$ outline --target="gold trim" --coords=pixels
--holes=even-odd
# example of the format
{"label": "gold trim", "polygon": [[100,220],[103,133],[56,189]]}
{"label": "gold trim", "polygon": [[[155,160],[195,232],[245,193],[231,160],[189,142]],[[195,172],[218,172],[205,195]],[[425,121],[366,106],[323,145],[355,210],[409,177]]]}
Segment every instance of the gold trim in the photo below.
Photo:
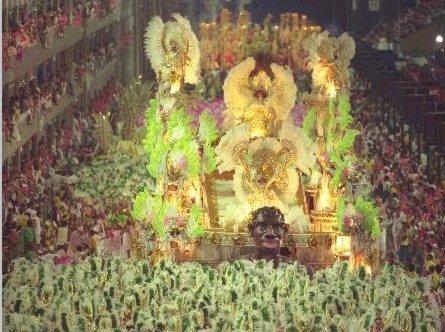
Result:
{"label": "gold trim", "polygon": [[[253,243],[249,234],[245,232],[227,232],[220,228],[216,228],[214,229],[206,230],[202,239],[201,238],[201,242],[207,244],[213,244],[214,246],[225,245],[234,245],[240,247],[253,246]],[[325,239],[333,234],[332,232],[315,232],[308,234],[301,234],[293,233],[287,234],[283,241],[287,245],[291,245],[295,247],[308,247],[311,238],[320,238],[319,242],[324,243]]]}

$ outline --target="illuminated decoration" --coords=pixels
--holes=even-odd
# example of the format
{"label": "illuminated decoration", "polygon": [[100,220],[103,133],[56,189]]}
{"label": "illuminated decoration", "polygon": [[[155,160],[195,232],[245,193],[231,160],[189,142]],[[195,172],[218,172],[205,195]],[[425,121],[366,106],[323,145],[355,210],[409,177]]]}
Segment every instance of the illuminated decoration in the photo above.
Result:
{"label": "illuminated decoration", "polygon": [[200,22],[200,40],[203,69],[207,71],[218,69],[229,69],[249,57],[254,57],[260,54],[267,54],[273,57],[273,61],[285,64],[294,72],[300,71],[305,67],[304,63],[303,44],[304,40],[312,33],[321,31],[321,26],[308,23],[307,16],[296,13],[284,13],[280,15],[280,23],[274,25],[272,15],[267,15],[261,25],[251,22],[251,14],[246,11],[241,11],[236,21],[230,11],[222,9],[219,21],[213,22]]}
{"label": "illuminated decoration", "polygon": [[146,107],[146,103],[150,98],[150,87],[142,81],[142,77],[140,76],[135,78],[131,81],[119,87],[119,92],[116,97],[117,107],[119,111],[119,120],[123,122],[121,133],[124,139],[128,140],[131,138],[137,142],[141,141],[140,137],[137,137],[139,133],[136,122],[138,117]]}
{"label": "illuminated decoration", "polygon": [[338,38],[330,37],[328,31],[317,34],[313,34],[305,40],[304,47],[308,54],[308,66],[312,71],[312,76],[313,88],[317,90],[316,92],[334,99],[338,94],[343,95],[348,93],[349,85],[349,79],[348,66],[355,53],[355,45],[354,40],[345,33]]}
{"label": "illuminated decoration", "polygon": [[318,168],[312,175],[310,184],[315,190],[313,194],[315,212],[311,215],[316,216],[320,213],[326,213],[337,219],[338,230],[341,236],[346,235],[351,237],[351,267],[356,268],[362,266],[369,270],[376,271],[378,263],[379,250],[369,249],[375,247],[375,241],[380,237],[381,233],[378,217],[378,210],[371,198],[367,179],[359,179],[353,167],[355,158],[353,147],[354,141],[359,132],[351,127],[352,118],[350,114],[348,65],[355,52],[355,42],[346,33],[337,38],[330,37],[328,32],[314,34],[304,42],[304,47],[307,53],[308,67],[312,72],[312,84],[313,88],[311,94],[306,96],[305,102],[309,110],[303,122],[303,128],[310,138],[316,141],[316,151]]}
{"label": "illuminated decoration", "polygon": [[331,197],[329,185],[328,186],[329,179],[326,173],[323,173],[323,174],[320,181],[321,187],[319,193],[318,199],[316,205],[316,211],[328,211],[332,210]]}
{"label": "illuminated decoration", "polygon": [[[199,76],[199,46],[197,40],[190,27],[190,23],[179,15],[174,13],[175,22],[163,23],[159,17],[155,17],[150,21],[146,34],[146,51],[151,64],[156,73],[160,88],[156,99],[151,100],[150,105],[146,113],[146,136],[143,141],[145,153],[150,157],[147,166],[148,173],[156,182],[153,188],[147,188],[137,195],[133,203],[132,218],[149,225],[156,242],[151,258],[154,263],[164,258],[175,259],[176,255],[188,240],[200,238],[203,234],[203,220],[202,179],[205,173],[213,171],[216,166],[215,157],[212,145],[218,136],[214,120],[205,113],[201,114],[198,126],[192,125],[192,118],[180,107],[184,100],[179,92],[183,83],[196,84]],[[134,239],[137,256],[146,256],[146,251],[140,249],[143,244],[138,235]],[[148,231],[141,227],[141,233]]]}
{"label": "illuminated decoration", "polygon": [[[229,11],[223,11],[219,24],[201,24],[202,40],[209,47],[200,47],[206,54],[203,59],[203,66],[210,69],[224,68],[218,57],[227,56],[233,51],[240,63],[233,62],[223,86],[226,109],[224,113],[224,133],[215,148],[212,144],[219,138],[212,121],[205,116],[200,118],[199,130],[193,129],[190,118],[179,107],[187,98],[177,91],[176,83],[187,82],[185,68],[189,63],[181,56],[172,64],[170,55],[160,46],[158,54],[149,54],[152,66],[166,64],[171,71],[156,70],[161,88],[147,113],[147,135],[144,141],[145,150],[150,157],[147,169],[157,183],[155,191],[146,190],[138,195],[134,203],[133,218],[149,222],[157,239],[161,240],[155,255],[160,257],[169,251],[166,247],[181,251],[188,242],[189,257],[211,261],[215,254],[214,246],[230,244],[236,248],[249,245],[246,227],[250,212],[261,206],[275,206],[281,210],[290,226],[289,246],[304,242],[312,251],[327,250],[333,254],[336,248],[332,244],[337,235],[350,235],[355,244],[355,234],[348,234],[342,223],[347,205],[374,211],[373,203],[367,200],[365,192],[357,186],[355,173],[352,166],[355,158],[352,149],[358,131],[351,128],[352,117],[350,113],[348,65],[355,51],[354,41],[347,34],[335,39],[326,33],[308,35],[319,30],[310,29],[304,16],[284,14],[277,28],[266,27],[271,22],[269,17],[260,33],[272,36],[271,53],[247,57],[249,50],[245,45],[251,24],[247,12],[241,15],[233,28]],[[289,116],[290,111],[295,104],[297,90],[291,69],[273,62],[274,48],[285,45],[291,49],[296,42],[307,51],[308,68],[312,71],[313,85],[311,95],[306,94],[305,100],[308,110],[302,128],[294,127]],[[371,212],[371,218],[360,221],[354,213],[353,218],[372,242],[379,236],[378,221]],[[173,31],[180,26],[187,30],[187,25],[176,25],[178,21],[164,25],[157,17],[150,24],[147,35],[147,46],[160,27]],[[159,35],[163,44],[170,45],[167,32]],[[357,257],[364,252],[351,251],[351,256]],[[296,58],[292,52],[286,55],[289,61]],[[362,263],[372,266],[368,255]],[[222,251],[218,257],[229,257],[228,252]],[[217,36],[222,33],[223,44],[219,44]],[[170,44],[187,45],[176,41]],[[199,242],[193,242],[193,238],[201,238]]]}
{"label": "illuminated decoration", "polygon": [[95,125],[95,127],[93,135],[97,143],[94,153],[101,151],[107,154],[110,150],[111,146],[112,133],[112,129],[108,117],[110,116],[107,114],[98,114],[93,114]]}
{"label": "illuminated decoration", "polygon": [[[288,121],[289,113],[295,102],[296,87],[290,71],[278,65],[270,63],[270,59],[260,57],[256,59],[249,58],[234,67],[229,73],[224,85],[224,95],[227,108],[226,113],[226,125],[231,127],[221,139],[215,150],[220,174],[229,171],[234,171],[233,180],[226,185],[227,190],[235,192],[235,197],[227,198],[221,206],[220,225],[227,231],[243,231],[250,212],[262,206],[276,206],[285,214],[286,220],[294,231],[302,233],[309,229],[309,217],[305,212],[304,199],[301,188],[303,184],[301,178],[302,173],[309,175],[315,161],[315,145],[300,128],[296,128]],[[228,196],[220,191],[220,197]],[[296,199],[300,194],[301,200]]]}
{"label": "illuminated decoration", "polygon": [[290,70],[276,64],[270,63],[270,59],[261,57],[257,59],[249,58],[234,67],[229,73],[224,83],[224,99],[227,106],[225,113],[225,127],[228,129],[240,123],[245,123],[249,125],[252,138],[270,136],[277,134],[283,122],[287,121],[291,109],[295,103],[297,89]]}
{"label": "illuminated decoration", "polygon": [[159,16],[155,16],[150,22],[145,34],[145,48],[146,54],[155,73],[159,82],[166,85],[165,86],[172,95],[179,91],[183,83],[195,84],[199,81],[200,68],[199,64],[200,58],[200,50],[199,43],[191,28],[189,21],[178,14],[171,15],[175,20],[164,23]]}
{"label": "illuminated decoration", "polygon": [[349,257],[351,254],[351,238],[350,236],[340,235],[338,237],[337,235],[336,247],[336,251],[339,256],[344,256]]}

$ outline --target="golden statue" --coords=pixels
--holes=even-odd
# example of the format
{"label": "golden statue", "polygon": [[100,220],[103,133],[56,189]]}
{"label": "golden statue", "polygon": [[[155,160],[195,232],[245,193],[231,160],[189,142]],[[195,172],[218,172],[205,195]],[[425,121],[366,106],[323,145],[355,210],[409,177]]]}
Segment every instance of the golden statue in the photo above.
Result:
{"label": "golden statue", "polygon": [[146,54],[150,61],[151,65],[157,76],[158,81],[165,84],[163,88],[169,88],[172,95],[179,91],[182,84],[185,83],[195,84],[198,82],[200,73],[200,50],[199,43],[188,21],[178,14],[171,15],[175,20],[164,23],[159,16],[155,16],[150,22],[145,34],[145,48]]}
{"label": "golden statue", "polygon": [[301,177],[302,172],[309,175],[315,161],[315,146],[300,128],[296,128],[288,120],[289,113],[295,102],[296,87],[290,70],[270,62],[269,58],[261,57],[246,59],[231,70],[224,84],[224,95],[227,108],[225,113],[227,130],[215,150],[219,164],[218,169],[221,173],[234,171],[232,186],[235,196],[231,202],[226,204],[220,214],[221,225],[228,230],[238,230],[243,227],[245,217],[241,216],[240,211],[246,214],[260,206],[276,206],[286,215],[289,222],[300,233],[308,229],[309,218],[305,211]]}
{"label": "golden statue", "polygon": [[224,97],[227,108],[225,112],[225,127],[228,128],[240,123],[248,123],[250,127],[252,137],[262,137],[276,134],[282,123],[287,120],[291,109],[295,102],[296,93],[297,89],[293,79],[292,73],[289,69],[270,62],[269,58],[259,56],[257,59],[252,58],[248,58],[233,68],[229,73],[223,87],[224,93]]}

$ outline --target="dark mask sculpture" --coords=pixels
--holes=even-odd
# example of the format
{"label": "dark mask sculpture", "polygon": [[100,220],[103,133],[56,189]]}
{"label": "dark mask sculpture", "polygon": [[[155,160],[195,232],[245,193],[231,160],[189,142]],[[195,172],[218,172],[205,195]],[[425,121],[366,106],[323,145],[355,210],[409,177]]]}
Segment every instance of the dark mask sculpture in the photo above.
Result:
{"label": "dark mask sculpture", "polygon": [[284,237],[288,229],[288,225],[285,224],[284,217],[280,210],[274,207],[262,207],[252,213],[252,220],[248,227],[250,235],[253,240],[255,248],[255,259],[264,259],[268,260],[275,259],[279,257],[282,240]]}

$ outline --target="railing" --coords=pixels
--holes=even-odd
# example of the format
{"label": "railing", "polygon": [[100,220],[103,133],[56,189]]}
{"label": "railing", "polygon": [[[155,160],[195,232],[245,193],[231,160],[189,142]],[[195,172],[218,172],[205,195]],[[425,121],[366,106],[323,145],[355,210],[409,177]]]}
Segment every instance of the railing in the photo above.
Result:
{"label": "railing", "polygon": [[14,82],[18,77],[22,77],[36,68],[41,64],[47,61],[57,54],[72,46],[81,40],[104,28],[114,22],[119,21],[122,8],[130,8],[130,13],[132,8],[131,4],[126,4],[120,3],[110,14],[103,18],[95,17],[89,20],[85,28],[73,25],[66,27],[63,38],[59,38],[56,31],[50,31],[47,37],[47,43],[51,48],[42,48],[38,41],[31,47],[25,50],[21,62],[14,59],[9,61],[13,68],[6,71],[2,71],[3,78],[2,83],[2,88]]}
{"label": "railing", "polygon": [[[366,78],[372,83],[375,90],[398,107],[400,118],[403,124],[409,125],[410,131],[414,138],[410,137],[410,140],[416,139],[421,153],[429,146],[438,146],[440,152],[445,159],[445,149],[442,138],[445,134],[440,131],[444,128],[441,123],[445,122],[445,104],[438,102],[437,97],[429,95],[430,88],[427,83],[417,82],[411,79],[402,77],[396,70],[386,65],[383,59],[378,52],[365,43],[357,41],[357,53],[353,61],[354,67]],[[431,167],[428,163],[428,171]]]}
{"label": "railing", "polygon": [[412,7],[413,7],[413,1],[411,0],[404,0],[404,2],[399,4],[397,9],[393,11],[389,11],[383,14],[383,16],[375,26],[366,34],[365,39],[369,38],[375,30],[376,30],[385,22],[393,21],[397,18],[399,14],[403,13],[407,8]]}
{"label": "railing", "polygon": [[[97,71],[96,75],[92,77],[90,86],[94,86],[94,90],[89,90],[88,87],[82,87],[77,84],[73,84],[73,96],[64,96],[60,98],[57,105],[52,107],[49,113],[45,115],[41,114],[35,114],[33,119],[28,126],[26,119],[19,122],[19,131],[21,138],[19,141],[11,142],[7,142],[4,132],[3,137],[2,162],[12,157],[16,151],[29,141],[32,137],[40,132],[43,128],[57,117],[64,113],[74,102],[76,98],[78,98],[85,92],[96,91],[105,86],[108,80],[115,74],[118,60],[114,59],[106,65],[103,69]],[[21,118],[25,118],[22,114]]]}
{"label": "railing", "polygon": [[19,122],[19,131],[21,138],[19,141],[6,142],[4,132],[3,137],[2,162],[12,157],[18,149],[19,149],[32,138],[35,134],[39,133],[42,129],[56,117],[63,113],[74,101],[76,96],[64,96],[59,99],[57,106],[53,106],[50,112],[46,115],[40,114],[35,114],[33,119],[29,125],[26,120]]}
{"label": "railing", "polygon": [[47,38],[48,44],[52,46],[46,49],[42,48],[39,42],[24,52],[22,60],[20,61],[13,60],[11,64],[13,68],[3,72],[3,78],[2,85],[3,87],[14,82],[19,77],[21,77],[30,72],[39,65],[49,60],[56,54],[64,50],[78,42],[84,37],[82,28],[74,26],[70,26],[65,31],[64,38],[58,38],[55,31],[48,34]]}

